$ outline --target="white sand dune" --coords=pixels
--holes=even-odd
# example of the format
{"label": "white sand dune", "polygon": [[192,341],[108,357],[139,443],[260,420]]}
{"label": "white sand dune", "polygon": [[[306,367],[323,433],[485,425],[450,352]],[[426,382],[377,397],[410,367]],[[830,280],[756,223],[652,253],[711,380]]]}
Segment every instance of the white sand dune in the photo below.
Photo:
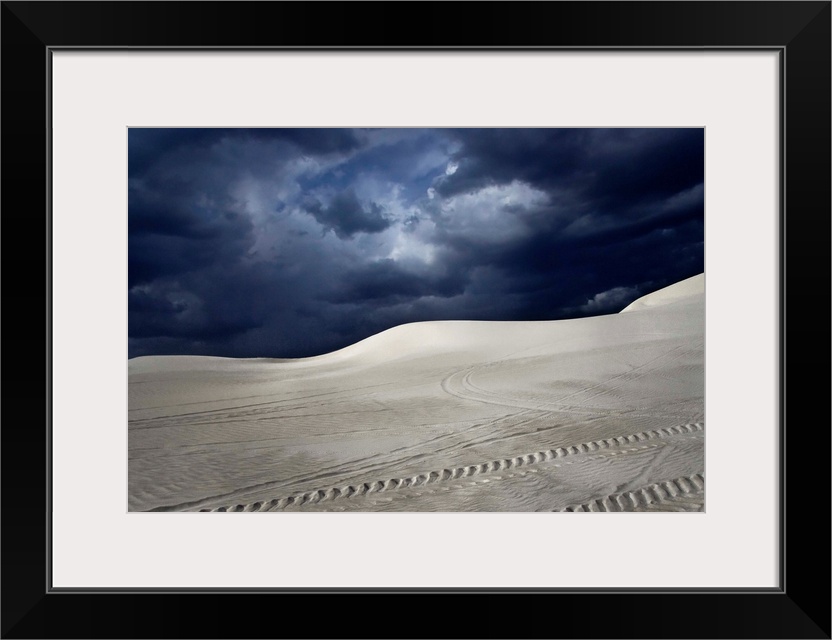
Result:
{"label": "white sand dune", "polygon": [[704,274],[638,299],[619,314],[564,321],[534,322],[425,322],[399,326],[338,351],[318,357],[291,360],[190,357],[146,357],[129,360],[129,510],[332,511],[603,511],[700,510],[704,503]]}
{"label": "white sand dune", "polygon": [[676,303],[697,295],[704,295],[704,273],[684,280],[639,298],[623,309],[621,313],[646,309],[659,306]]}

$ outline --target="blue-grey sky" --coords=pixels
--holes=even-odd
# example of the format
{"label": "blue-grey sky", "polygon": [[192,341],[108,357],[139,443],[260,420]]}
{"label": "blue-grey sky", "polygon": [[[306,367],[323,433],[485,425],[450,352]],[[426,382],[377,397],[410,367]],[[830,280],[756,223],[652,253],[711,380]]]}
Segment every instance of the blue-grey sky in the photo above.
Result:
{"label": "blue-grey sky", "polygon": [[704,271],[704,130],[698,129],[176,129],[129,129],[129,357],[154,354],[196,354],[241,357],[300,357],[329,352],[401,323],[436,319],[549,320],[617,312],[638,296]]}

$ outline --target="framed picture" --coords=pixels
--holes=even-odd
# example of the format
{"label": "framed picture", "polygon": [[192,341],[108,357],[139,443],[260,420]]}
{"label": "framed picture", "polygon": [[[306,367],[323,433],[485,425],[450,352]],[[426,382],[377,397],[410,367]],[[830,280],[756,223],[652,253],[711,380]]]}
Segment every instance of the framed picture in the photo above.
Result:
{"label": "framed picture", "polygon": [[[438,595],[457,612],[461,595],[501,598],[502,615],[469,616],[453,635],[563,635],[577,637],[830,637],[829,548],[803,539],[830,540],[825,488],[829,479],[828,378],[810,371],[828,371],[830,184],[830,2],[613,3],[3,3],[4,363],[2,629],[3,637],[242,637],[282,633],[262,607],[285,611],[303,594],[331,612],[309,635],[342,636],[360,595]],[[171,402],[222,415],[250,435],[259,410],[251,402],[216,405],[217,388],[233,386],[236,399],[259,393],[259,372],[202,367],[196,383],[187,356],[316,357],[403,323],[427,320],[550,320],[615,312],[632,303],[639,312],[602,321],[685,334],[677,349],[701,341],[669,370],[659,399],[631,389],[591,416],[597,430],[558,441],[540,435],[537,360],[506,361],[520,348],[564,363],[585,396],[597,372],[574,354],[589,330],[563,335],[556,354],[503,334],[474,337],[470,326],[445,339],[454,346],[387,375],[431,371],[462,403],[489,396],[498,382],[526,401],[482,420],[530,420],[534,429],[509,434],[526,448],[493,449],[487,432],[455,444],[481,455],[453,466],[415,447],[416,465],[366,463],[374,475],[323,467],[321,455],[349,457],[350,438],[311,443],[307,422],[290,423],[307,437],[279,461],[214,440],[217,419],[184,421]],[[691,233],[651,279],[658,294],[596,276],[649,264],[662,245],[627,240],[610,213],[626,207],[650,234]],[[405,399],[399,388],[360,400],[400,414],[399,431],[373,434],[374,456],[414,445],[402,431],[436,423],[430,393]],[[475,283],[491,301],[468,319],[440,298],[473,270],[475,252],[486,266],[511,257],[510,268]],[[553,269],[551,255],[571,245],[545,243],[546,234],[592,239],[602,230],[612,239],[594,247],[595,267]],[[603,377],[630,381],[655,355],[635,339],[608,352]],[[336,369],[312,376],[291,371],[293,398],[347,384]],[[433,636],[436,623],[412,612],[417,599],[386,598],[409,622],[407,635]],[[518,265],[545,253],[549,261],[534,277],[593,281],[565,296],[565,285],[543,287]],[[604,496],[576,489],[572,460],[607,473]],[[265,465],[316,470],[315,484],[268,480]],[[563,612],[542,631],[517,630],[536,603]],[[645,450],[660,439],[663,451],[637,469],[603,451]],[[506,481],[490,501],[469,498],[455,481],[493,482]],[[660,476],[678,468],[677,484],[639,504],[636,492]],[[461,343],[490,353],[476,372],[454,359]],[[363,425],[337,403],[325,423],[350,432]],[[681,407],[694,418],[668,426],[637,421],[631,414],[673,416]],[[204,207],[213,223],[196,227],[176,204],[185,192],[189,208]],[[536,288],[554,293],[539,317],[521,294]],[[367,153],[327,164],[327,152],[356,143]],[[247,323],[265,328],[247,341],[225,339]],[[394,290],[415,292],[390,305],[370,303]],[[266,165],[260,152],[277,148],[286,165]],[[595,323],[590,351],[614,331]],[[562,227],[538,225],[543,209],[550,220],[561,214]],[[552,177],[573,146],[570,169]],[[403,301],[424,315],[398,315]],[[190,434],[173,443],[169,424]],[[334,304],[340,324],[322,322]],[[618,208],[597,203],[613,191]],[[361,365],[349,379],[369,383]],[[527,315],[502,317],[513,304]],[[472,415],[444,416],[464,426]],[[379,32],[376,23],[408,25]],[[187,190],[198,180],[203,201]],[[282,511],[253,516],[227,511]],[[664,195],[638,199],[638,189]],[[240,233],[257,241],[234,245]]]}

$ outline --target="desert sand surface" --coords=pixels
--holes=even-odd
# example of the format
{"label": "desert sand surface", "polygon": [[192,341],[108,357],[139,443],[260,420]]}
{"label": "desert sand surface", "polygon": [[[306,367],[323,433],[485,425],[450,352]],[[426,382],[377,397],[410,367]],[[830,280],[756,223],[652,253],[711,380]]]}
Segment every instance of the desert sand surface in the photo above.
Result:
{"label": "desert sand surface", "polygon": [[447,512],[466,511],[700,511],[704,509],[704,278],[704,273],[638,299],[618,314],[571,320],[529,322],[438,321],[401,325],[331,354],[294,360],[154,356],[129,359],[128,506],[131,511],[237,511],[254,512],[371,511]]}

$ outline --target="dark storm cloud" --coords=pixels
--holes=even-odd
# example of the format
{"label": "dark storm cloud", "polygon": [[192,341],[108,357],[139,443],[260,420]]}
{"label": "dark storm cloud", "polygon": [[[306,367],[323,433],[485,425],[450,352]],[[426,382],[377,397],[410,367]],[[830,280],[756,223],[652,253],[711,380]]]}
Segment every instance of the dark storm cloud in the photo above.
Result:
{"label": "dark storm cloud", "polygon": [[163,156],[182,148],[188,148],[203,151],[224,139],[268,141],[284,141],[297,147],[302,153],[323,154],[341,152],[347,152],[358,147],[360,143],[353,130],[348,129],[268,128],[242,129],[221,128],[130,128],[128,132],[128,169],[131,175],[139,174],[147,170]]}
{"label": "dark storm cloud", "polygon": [[374,233],[382,231],[390,226],[392,222],[384,217],[382,208],[376,202],[369,202],[366,206],[362,204],[352,190],[348,190],[336,195],[328,205],[323,205],[317,198],[309,198],[304,203],[306,211],[311,215],[326,229],[332,230],[341,238],[350,238],[359,232]]}
{"label": "dark storm cloud", "polygon": [[245,357],[260,356],[296,357],[332,351],[397,324],[430,319],[554,319],[618,311],[635,298],[704,270],[704,135],[702,129],[393,129],[383,130],[307,129],[131,129],[129,136],[129,354],[186,353]]}
{"label": "dark storm cloud", "polygon": [[188,314],[189,304],[182,302],[174,303],[167,299],[139,291],[128,294],[132,320],[136,328],[131,333],[131,338],[183,338],[191,341],[200,342],[208,340],[225,339],[257,327],[262,324],[249,317],[230,318],[223,314],[201,313],[195,316]]}
{"label": "dark storm cloud", "polygon": [[422,274],[407,271],[396,264],[394,260],[384,259],[345,273],[337,289],[326,298],[331,302],[340,303],[363,303],[370,302],[376,305],[389,305],[428,296],[435,297],[451,297],[463,293],[468,282],[468,274],[459,268],[452,271],[434,271]]}
{"label": "dark storm cloud", "polygon": [[181,195],[189,192],[181,185],[158,185],[152,196],[132,188],[129,192],[130,208],[128,223],[128,272],[130,286],[148,282],[160,277],[172,276],[219,263],[236,261],[251,245],[252,223],[247,217],[231,209],[215,206],[208,209],[194,205],[188,206],[187,199]]}
{"label": "dark storm cloud", "polygon": [[570,129],[460,129],[449,132],[462,143],[461,149],[454,154],[454,158],[459,164],[457,171],[452,175],[442,177],[436,184],[437,191],[445,196],[478,189],[488,185],[506,183],[516,180],[522,180],[534,184],[555,185],[566,176],[585,180],[580,162],[587,152],[586,146],[592,137],[592,130]]}
{"label": "dark storm cloud", "polygon": [[603,138],[599,133],[596,145],[601,166],[592,182],[596,202],[613,208],[618,203],[649,201],[669,197],[702,182],[704,161],[704,129],[619,130],[613,129]]}
{"label": "dark storm cloud", "polygon": [[[549,195],[549,203],[513,214],[528,226],[528,232],[512,239],[487,243],[484,247],[471,235],[442,234],[442,242],[453,249],[461,268],[489,265],[500,269],[512,279],[505,292],[526,289],[529,293],[520,307],[529,318],[564,317],[580,312],[618,310],[639,295],[639,289],[662,286],[703,271],[704,205],[704,135],[701,129],[613,129],[589,130],[465,129],[452,132],[463,145],[452,157],[459,167],[453,174],[439,176],[433,187],[446,199],[490,187],[521,181]],[[605,304],[586,305],[586,301],[609,290],[618,290],[619,296],[601,296]],[[633,296],[630,300],[619,299],[624,291]],[[513,215],[507,206],[504,214]]]}
{"label": "dark storm cloud", "polygon": [[454,155],[460,166],[453,175],[441,177],[435,188],[443,195],[448,196],[489,185],[521,180],[548,190],[561,187],[579,191],[597,203],[618,204],[613,198],[626,196],[625,204],[634,199],[665,196],[701,182],[704,157],[704,131],[700,129],[460,129],[451,132],[463,145]]}

